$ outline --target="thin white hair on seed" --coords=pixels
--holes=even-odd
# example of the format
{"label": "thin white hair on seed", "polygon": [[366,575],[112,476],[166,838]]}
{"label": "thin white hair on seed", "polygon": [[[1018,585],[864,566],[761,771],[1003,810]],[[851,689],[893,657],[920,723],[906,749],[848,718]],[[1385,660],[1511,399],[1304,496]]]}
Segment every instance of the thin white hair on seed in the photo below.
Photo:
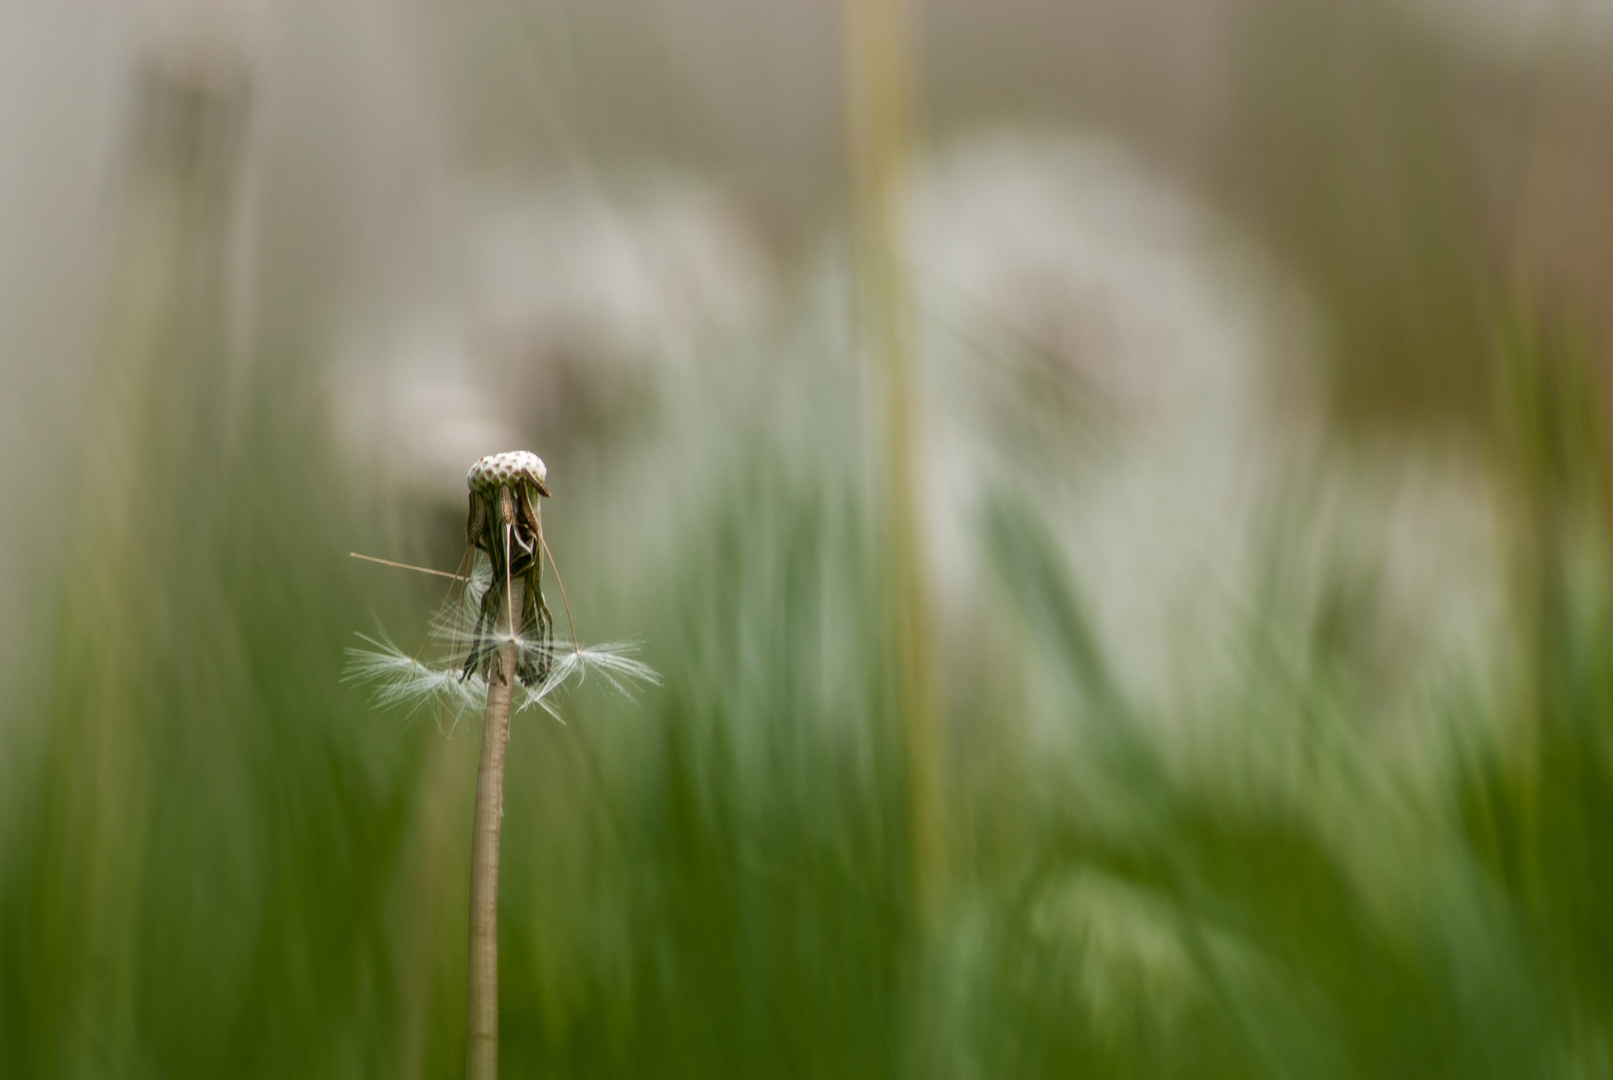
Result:
{"label": "thin white hair on seed", "polygon": [[368,684],[372,689],[372,702],[379,707],[404,707],[410,717],[431,705],[453,716],[455,724],[462,715],[482,709],[485,704],[485,682],[461,682],[454,671],[435,668],[403,652],[382,629],[375,636],[358,635],[370,648],[347,648],[348,663],[343,678],[343,682]]}
{"label": "thin white hair on seed", "polygon": [[[452,718],[451,732],[461,719],[485,709],[486,681],[482,674],[465,679],[451,659],[446,667],[435,667],[403,652],[382,629],[375,636],[357,635],[370,647],[346,649],[349,660],[342,681],[371,685],[373,702],[378,708],[402,707],[410,717],[429,707]],[[661,677],[655,669],[632,656],[638,645],[627,640],[580,647],[571,641],[553,641],[554,662],[547,678],[536,688],[518,682],[515,689],[518,712],[537,706],[562,723],[566,722],[552,700],[571,684],[580,686],[593,674],[618,694],[633,700],[633,684],[661,685]],[[496,636],[499,645],[514,640],[522,649],[539,644],[519,637],[511,639],[507,632]]]}
{"label": "thin white hair on seed", "polygon": [[633,695],[627,684],[637,682],[660,686],[661,680],[658,671],[631,655],[638,649],[638,642],[623,640],[570,649],[567,663],[577,668],[579,684],[585,680],[590,671],[596,672],[606,683],[623,696],[632,699]]}
{"label": "thin white hair on seed", "polygon": [[659,672],[629,654],[637,647],[633,642],[613,642],[592,646],[581,647],[569,642],[556,642],[554,665],[547,679],[537,688],[521,687],[518,711],[537,705],[559,718],[548,698],[572,681],[580,686],[593,671],[615,691],[630,699],[633,695],[628,685],[635,682],[657,685],[661,682]]}
{"label": "thin white hair on seed", "polygon": [[428,628],[428,636],[431,641],[451,650],[464,650],[474,642],[474,630],[482,599],[492,582],[492,570],[490,561],[482,551],[472,549],[468,578],[455,601],[444,604],[433,617]]}

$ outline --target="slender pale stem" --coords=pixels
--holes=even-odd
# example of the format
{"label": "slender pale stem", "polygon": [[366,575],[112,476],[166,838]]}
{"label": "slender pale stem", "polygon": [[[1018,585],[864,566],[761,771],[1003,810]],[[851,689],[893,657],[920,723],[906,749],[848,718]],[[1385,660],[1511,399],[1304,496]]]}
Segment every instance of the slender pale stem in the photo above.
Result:
{"label": "slender pale stem", "polygon": [[[496,1080],[498,1073],[498,958],[497,925],[500,831],[503,808],[503,781],[512,694],[518,666],[518,645],[513,636],[500,647],[487,673],[487,697],[474,813],[470,905],[467,1046],[467,1080]],[[524,605],[524,580],[509,574],[503,609],[495,625],[512,625]],[[511,552],[507,541],[501,556],[507,561]]]}
{"label": "slender pale stem", "polygon": [[916,387],[911,285],[904,240],[903,205],[912,148],[913,109],[912,32],[907,0],[842,0],[848,129],[858,332],[862,353],[884,379],[885,530],[889,617],[908,770],[914,903],[923,926],[932,925],[945,891],[942,752],[934,659],[929,634],[931,614],[925,581],[913,454]]}

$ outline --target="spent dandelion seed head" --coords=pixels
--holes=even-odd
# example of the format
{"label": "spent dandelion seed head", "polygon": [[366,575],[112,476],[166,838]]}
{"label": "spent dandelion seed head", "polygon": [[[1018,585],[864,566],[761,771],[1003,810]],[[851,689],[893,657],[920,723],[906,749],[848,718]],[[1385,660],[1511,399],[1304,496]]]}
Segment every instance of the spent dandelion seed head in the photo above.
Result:
{"label": "spent dandelion seed head", "polygon": [[[452,575],[459,581],[430,622],[426,644],[436,652],[436,660],[404,652],[384,629],[358,636],[363,644],[349,649],[344,681],[369,687],[375,707],[403,709],[410,717],[428,709],[453,730],[462,719],[485,711],[489,670],[502,646],[515,644],[518,658],[515,711],[538,707],[560,720],[554,701],[569,687],[583,685],[591,675],[613,691],[631,699],[635,685],[660,685],[660,674],[633,655],[638,645],[626,640],[593,645],[553,637],[553,621],[541,591],[542,560],[547,548],[541,534],[540,499],[549,495],[546,465],[535,453],[520,451],[485,456],[468,471],[469,505],[467,521],[468,572]],[[518,632],[497,614],[513,577],[524,578],[523,614]],[[427,570],[367,556],[356,557],[399,568]],[[502,504],[505,490],[511,492],[507,515]]]}
{"label": "spent dandelion seed head", "polygon": [[553,663],[553,619],[541,593],[542,553],[540,499],[550,494],[546,484],[546,467],[539,456],[522,450],[483,457],[468,471],[469,502],[466,531],[467,546],[488,556],[493,569],[490,586],[483,593],[461,677],[486,672],[495,661],[498,614],[516,579],[522,581],[520,612],[509,611],[507,621],[508,638],[523,639],[516,661],[516,676],[528,687],[543,684]]}

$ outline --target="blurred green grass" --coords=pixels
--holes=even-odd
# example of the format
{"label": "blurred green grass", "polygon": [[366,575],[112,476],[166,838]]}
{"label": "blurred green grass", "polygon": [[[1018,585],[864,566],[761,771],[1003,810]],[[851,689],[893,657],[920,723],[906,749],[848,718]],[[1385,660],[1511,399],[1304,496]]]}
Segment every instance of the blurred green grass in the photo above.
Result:
{"label": "blurred green grass", "polygon": [[[1255,655],[1221,722],[1234,740],[1295,739],[1302,752],[1182,775],[1110,672],[1073,575],[1033,508],[1005,496],[980,525],[1001,606],[1020,644],[982,670],[952,729],[996,732],[993,765],[954,761],[949,841],[957,879],[938,927],[925,937],[911,907],[902,765],[865,500],[851,474],[755,449],[675,541],[674,573],[633,606],[667,685],[634,704],[592,693],[570,703],[566,725],[524,718],[511,742],[502,929],[504,1064],[507,1075],[1406,1076],[1598,1075],[1606,1066],[1613,941],[1600,905],[1613,871],[1608,597],[1598,418],[1572,349],[1511,333],[1514,486],[1524,504],[1515,538],[1518,696],[1494,701],[1455,681],[1427,701],[1457,750],[1424,789],[1382,782],[1369,740],[1373,651],[1340,649],[1342,615],[1322,610],[1296,646],[1307,662],[1282,675]],[[132,605],[78,597],[41,661],[33,738],[18,746],[28,783],[7,793],[0,867],[0,1070],[6,1075],[452,1075],[461,1067],[464,890],[472,740],[371,712],[339,679],[342,649],[371,607],[405,624],[431,605],[425,592],[339,558],[374,527],[341,489],[340,472],[283,383],[253,396],[241,450],[216,467],[225,507],[183,509],[185,544],[147,552]],[[1033,678],[1051,679],[1050,714],[1080,731],[1080,760],[1012,745],[1024,728],[992,713]],[[183,508],[196,470],[218,457],[203,446],[185,468],[147,480],[146,505]],[[110,671],[84,643],[116,639],[127,659]],[[1469,712],[1510,718],[1494,739]]]}

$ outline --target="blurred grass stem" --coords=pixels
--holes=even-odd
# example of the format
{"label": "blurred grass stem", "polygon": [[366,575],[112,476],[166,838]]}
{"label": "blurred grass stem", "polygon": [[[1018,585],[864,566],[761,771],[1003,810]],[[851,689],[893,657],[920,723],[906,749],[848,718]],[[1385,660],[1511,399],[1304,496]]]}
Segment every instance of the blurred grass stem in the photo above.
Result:
{"label": "blurred grass stem", "polygon": [[907,760],[912,888],[921,924],[931,926],[944,891],[945,866],[941,752],[934,664],[928,632],[930,607],[925,588],[913,472],[915,386],[910,274],[903,243],[903,206],[912,142],[912,75],[910,17],[906,0],[842,0],[854,253],[855,308],[859,352],[878,372],[884,391],[883,523],[890,637],[896,672],[897,709]]}
{"label": "blurred grass stem", "polygon": [[216,616],[204,516],[219,482],[217,447],[225,398],[217,356],[223,348],[229,224],[248,102],[245,83],[185,80],[154,65],[140,74],[118,204],[116,249],[96,344],[80,479],[70,531],[83,541],[62,591],[63,616],[48,727],[50,830],[43,942],[59,958],[38,993],[62,1001],[74,1024],[50,1036],[52,1072],[83,1072],[85,1058],[119,1052],[137,1040],[135,937],[140,899],[154,887],[148,868],[153,817],[160,805],[160,747],[176,741],[168,703],[155,688],[172,676],[169,629],[154,612],[183,609],[192,620]]}

